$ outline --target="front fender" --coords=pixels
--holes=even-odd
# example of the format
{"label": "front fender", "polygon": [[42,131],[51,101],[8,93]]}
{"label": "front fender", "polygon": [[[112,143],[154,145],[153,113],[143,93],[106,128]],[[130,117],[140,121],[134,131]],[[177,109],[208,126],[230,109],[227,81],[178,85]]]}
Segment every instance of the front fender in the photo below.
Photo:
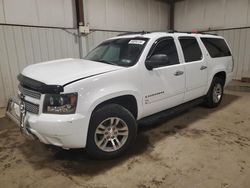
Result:
{"label": "front fender", "polygon": [[123,96],[127,95],[131,95],[131,96],[135,97],[137,103],[138,115],[138,119],[141,115],[141,108],[142,98],[138,92],[134,90],[124,90],[118,89],[114,91],[114,88],[112,88],[112,93],[107,87],[107,91],[105,92],[96,93],[93,97],[89,100],[91,105],[90,106],[88,110],[88,113],[91,114],[96,107],[100,104],[106,101],[114,98]]}
{"label": "front fender", "polygon": [[142,105],[142,98],[141,94],[142,88],[142,84],[140,79],[138,79],[138,71],[136,66],[130,68],[122,69],[118,71],[114,71],[109,73],[96,76],[73,83],[65,87],[65,92],[78,92],[77,112],[86,116],[90,118],[93,110],[101,103],[114,98],[126,95],[131,95],[135,97],[137,103],[138,111],[138,118],[141,117]]}

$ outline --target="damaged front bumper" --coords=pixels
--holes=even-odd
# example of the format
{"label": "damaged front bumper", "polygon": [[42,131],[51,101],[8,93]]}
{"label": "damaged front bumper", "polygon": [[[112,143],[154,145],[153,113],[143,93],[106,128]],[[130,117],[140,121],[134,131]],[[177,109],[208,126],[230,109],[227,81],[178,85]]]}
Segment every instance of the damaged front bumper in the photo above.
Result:
{"label": "damaged front bumper", "polygon": [[6,117],[8,118],[16,124],[19,128],[22,134],[23,134],[27,137],[33,139],[33,140],[36,139],[36,136],[32,134],[30,130],[28,129],[30,128],[28,123],[29,122],[25,121],[26,115],[25,103],[20,98],[14,97],[15,98],[10,98],[8,102],[6,113]]}
{"label": "damaged front bumper", "polygon": [[26,111],[25,100],[21,98],[11,98],[8,103],[6,114],[7,117],[17,124],[19,128],[23,134],[26,138],[35,139],[45,144],[49,144],[61,147],[66,149],[71,148],[84,148],[86,144],[89,118],[87,118],[80,114],[70,114],[64,115],[50,114],[46,114],[42,113],[36,114],[31,113],[28,111]]}

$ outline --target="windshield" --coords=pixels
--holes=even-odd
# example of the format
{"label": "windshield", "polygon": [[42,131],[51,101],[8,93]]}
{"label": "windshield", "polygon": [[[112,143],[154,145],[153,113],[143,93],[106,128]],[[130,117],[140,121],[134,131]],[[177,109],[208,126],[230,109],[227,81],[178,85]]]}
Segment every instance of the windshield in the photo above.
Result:
{"label": "windshield", "polygon": [[127,67],[132,66],[137,62],[148,40],[147,38],[121,38],[119,39],[115,39],[106,41],[98,46],[88,54],[85,58],[85,59],[114,65]]}

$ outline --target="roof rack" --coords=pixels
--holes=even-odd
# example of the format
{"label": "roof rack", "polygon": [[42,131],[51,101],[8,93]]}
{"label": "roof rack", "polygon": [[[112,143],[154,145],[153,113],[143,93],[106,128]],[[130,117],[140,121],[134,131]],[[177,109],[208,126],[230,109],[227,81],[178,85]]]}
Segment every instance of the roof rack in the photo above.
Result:
{"label": "roof rack", "polygon": [[192,31],[183,31],[171,30],[166,31],[169,33],[179,33],[194,34],[204,34],[217,36],[217,34],[205,32],[201,32],[197,31],[198,32]]}
{"label": "roof rack", "polygon": [[[204,34],[217,36],[219,35],[212,33],[204,32],[200,31],[202,32],[196,31],[198,32],[194,31],[182,31],[172,30],[168,30],[167,33],[178,33],[193,34]],[[152,32],[145,31],[142,31],[138,32],[126,32],[116,35],[119,36],[134,35],[139,35],[137,34],[143,35],[151,33],[154,33]]]}
{"label": "roof rack", "polygon": [[197,32],[200,34],[204,34],[211,35],[218,36],[218,34],[205,32]]}
{"label": "roof rack", "polygon": [[175,33],[179,31],[175,30],[169,30],[166,32],[171,33]]}
{"label": "roof rack", "polygon": [[141,32],[127,32],[119,34],[116,36],[121,36],[130,35],[134,35],[138,34],[142,35],[147,34],[152,32],[143,31],[139,31]]}

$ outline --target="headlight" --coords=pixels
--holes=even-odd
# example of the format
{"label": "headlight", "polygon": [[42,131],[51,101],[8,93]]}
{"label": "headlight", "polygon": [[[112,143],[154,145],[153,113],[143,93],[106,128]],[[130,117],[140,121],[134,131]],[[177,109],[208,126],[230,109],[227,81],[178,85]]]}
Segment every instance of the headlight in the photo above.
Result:
{"label": "headlight", "polygon": [[45,97],[43,109],[43,113],[60,114],[71,114],[75,113],[76,109],[77,101],[77,93],[71,93],[69,94],[46,94]]}

